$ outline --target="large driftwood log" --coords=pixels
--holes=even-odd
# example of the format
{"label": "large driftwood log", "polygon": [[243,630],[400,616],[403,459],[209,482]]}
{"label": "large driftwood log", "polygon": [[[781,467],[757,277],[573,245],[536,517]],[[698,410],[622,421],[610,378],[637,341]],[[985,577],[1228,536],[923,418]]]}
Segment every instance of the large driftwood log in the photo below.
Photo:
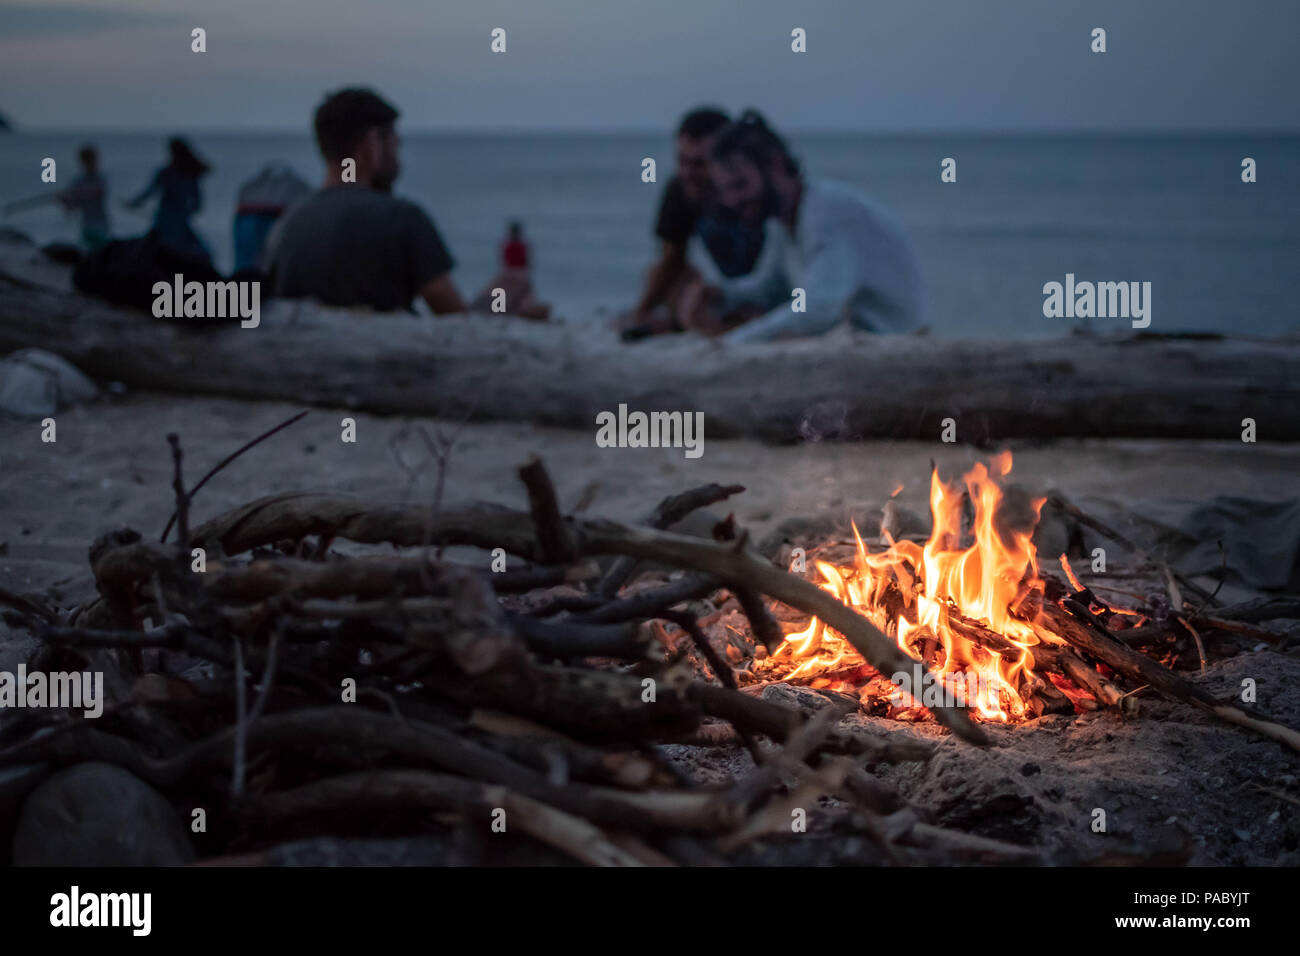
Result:
{"label": "large driftwood log", "polygon": [[[964,441],[988,441],[1019,435],[1225,438],[1238,435],[1244,416],[1257,419],[1261,439],[1300,440],[1300,342],[1131,335],[1024,342],[939,340],[898,336],[719,346],[681,335],[623,347],[606,329],[479,316],[437,319],[351,313],[298,303],[264,304],[259,327],[191,329],[64,291],[48,280],[53,267],[34,265],[8,247],[0,247],[0,353],[35,346],[60,354],[89,374],[136,387],[402,413],[526,421],[595,430],[596,414],[626,403],[630,410],[704,412],[707,434],[793,441],[812,432],[821,437],[933,437],[950,415]],[[46,276],[40,283],[25,281],[26,271],[40,268]]]}

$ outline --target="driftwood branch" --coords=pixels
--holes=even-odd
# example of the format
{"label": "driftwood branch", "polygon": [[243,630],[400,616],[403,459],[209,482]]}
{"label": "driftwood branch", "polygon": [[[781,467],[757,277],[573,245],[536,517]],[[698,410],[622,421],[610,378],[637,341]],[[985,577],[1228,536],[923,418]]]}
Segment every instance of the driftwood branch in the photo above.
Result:
{"label": "driftwood branch", "polygon": [[[669,532],[631,527],[607,520],[569,518],[567,524],[578,552],[585,555],[618,554],[689,569],[710,575],[737,589],[751,589],[815,616],[844,635],[864,659],[883,674],[912,671],[913,661],[864,617],[812,583],[780,569],[746,551]],[[411,529],[420,527],[418,509],[408,506],[364,507],[353,499],[322,495],[283,495],[260,499],[198,527],[194,533],[195,542],[210,542],[230,555],[281,539],[323,533],[359,542],[415,545]],[[490,548],[500,546],[534,560],[539,552],[529,516],[516,510],[479,505],[457,510],[444,509],[432,530],[433,541]],[[985,744],[988,737],[958,707],[935,707],[935,718],[968,742]]]}
{"label": "driftwood branch", "polygon": [[[710,436],[746,436],[794,443],[808,417],[827,405],[840,410],[833,437],[932,438],[951,415],[963,440],[996,440],[1020,435],[1219,438],[1238,432],[1241,419],[1269,407],[1267,440],[1300,440],[1300,343],[1223,338],[1193,341],[1148,334],[1045,340],[1032,345],[994,340],[944,343],[912,336],[863,336],[833,343],[823,339],[706,349],[684,336],[609,349],[592,362],[590,336],[548,324],[467,316],[417,323],[398,315],[367,316],[365,336],[354,335],[356,318],[347,311],[279,304],[263,308],[260,328],[251,333],[236,326],[195,330],[76,295],[0,282],[0,353],[34,346],[57,353],[90,375],[148,389],[364,409],[381,413],[437,415],[475,395],[477,420],[523,420],[590,430],[612,395],[623,396],[631,409],[699,410]],[[248,335],[257,335],[258,348],[248,349]]]}
{"label": "driftwood branch", "polygon": [[[740,485],[721,486],[714,483],[664,498],[645,522],[649,527],[664,530],[680,521],[698,508],[705,507],[744,491],[744,487]],[[615,595],[635,568],[635,560],[625,555],[615,559],[597,586],[597,594],[605,598]]]}
{"label": "driftwood branch", "polygon": [[1071,598],[1066,598],[1061,605],[1045,601],[1042,611],[1043,619],[1054,632],[1076,647],[1138,684],[1149,685],[1171,699],[1194,704],[1213,713],[1225,721],[1254,731],[1300,751],[1300,733],[1254,713],[1252,709],[1222,701],[1203,689],[1190,683],[1156,662],[1124,645],[1082,604]]}
{"label": "driftwood branch", "polygon": [[546,565],[572,563],[578,556],[560,511],[551,479],[542,462],[535,457],[519,469],[519,475],[527,490],[530,502],[533,525],[535,531],[539,563]]}

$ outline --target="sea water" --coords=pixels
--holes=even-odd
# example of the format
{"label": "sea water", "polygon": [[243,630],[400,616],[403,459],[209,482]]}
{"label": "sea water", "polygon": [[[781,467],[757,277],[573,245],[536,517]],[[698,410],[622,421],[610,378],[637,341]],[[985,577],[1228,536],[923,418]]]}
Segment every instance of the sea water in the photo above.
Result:
{"label": "sea water", "polygon": [[[1150,281],[1156,318],[1148,332],[1217,331],[1271,335],[1300,329],[1300,137],[1272,135],[1013,135],[939,134],[793,134],[789,140],[810,174],[848,182],[892,209],[910,232],[920,259],[927,295],[926,322],[937,335],[1026,338],[1064,334],[1080,320],[1043,315],[1044,285],[1070,273],[1096,281]],[[652,222],[661,190],[672,169],[672,143],[668,132],[607,135],[588,133],[469,134],[404,132],[398,194],[417,201],[431,214],[456,260],[455,280],[469,296],[496,271],[499,245],[509,220],[520,219],[532,244],[537,291],[571,322],[598,321],[631,304],[656,246]],[[41,192],[40,160],[56,157],[60,184],[76,177],[75,149],[87,140],[98,146],[110,190],[110,214],[115,235],[138,234],[148,227],[148,215],[122,209],[121,201],[144,187],[164,158],[164,133],[24,132],[0,134],[0,203]],[[205,204],[195,223],[224,271],[232,265],[232,215],[239,185],[270,161],[285,161],[314,185],[323,170],[307,130],[300,133],[199,133],[190,140],[214,169],[203,185]],[[76,237],[76,223],[55,207],[41,207],[3,220],[42,242]],[[656,157],[659,182],[641,182],[641,160]],[[957,182],[940,182],[941,162],[956,159]],[[1241,182],[1241,161],[1256,159],[1257,182]],[[1119,331],[1129,323],[1094,318],[1093,328]]]}

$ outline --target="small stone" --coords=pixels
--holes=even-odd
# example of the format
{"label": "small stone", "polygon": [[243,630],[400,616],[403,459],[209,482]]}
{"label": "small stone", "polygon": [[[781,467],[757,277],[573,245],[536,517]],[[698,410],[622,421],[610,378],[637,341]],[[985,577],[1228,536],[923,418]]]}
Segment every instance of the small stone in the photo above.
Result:
{"label": "small stone", "polygon": [[177,810],[157,790],[116,765],[89,761],[57,772],[30,792],[21,809],[13,840],[13,864],[20,866],[166,866],[188,864],[196,855]]}
{"label": "small stone", "polygon": [[36,420],[73,405],[92,400],[98,395],[99,388],[74,366],[55,354],[34,348],[12,352],[0,359],[0,411],[12,416]]}
{"label": "small stone", "polygon": [[1020,772],[1025,776],[1032,776],[1041,772],[1041,768],[1037,763],[1029,762],[1023,765]]}
{"label": "small stone", "polygon": [[52,768],[46,764],[20,764],[0,769],[0,834],[10,833],[23,801],[30,791],[51,773]]}

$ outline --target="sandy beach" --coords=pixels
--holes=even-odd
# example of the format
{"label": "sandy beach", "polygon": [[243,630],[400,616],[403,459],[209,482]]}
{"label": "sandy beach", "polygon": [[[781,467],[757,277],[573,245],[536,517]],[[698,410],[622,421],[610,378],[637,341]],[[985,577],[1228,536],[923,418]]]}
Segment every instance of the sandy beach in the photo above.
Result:
{"label": "sandy beach", "polygon": [[[595,445],[594,433],[511,424],[472,424],[377,416],[313,408],[303,420],[241,457],[204,488],[194,504],[195,520],[204,520],[259,496],[295,490],[332,491],[391,501],[430,500],[437,472],[418,430],[458,432],[447,471],[444,499],[448,505],[480,500],[521,507],[527,503],[515,469],[531,454],[541,455],[553,474],[562,507],[572,509],[586,499],[585,512],[630,521],[640,519],[664,496],[707,482],[742,483],[748,490],[730,501],[737,517],[757,540],[786,520],[816,516],[867,520],[900,484],[899,504],[924,516],[932,459],[945,476],[954,476],[989,454],[971,447],[930,442],[822,443],[775,447],[748,440],[707,440],[702,458],[687,460],[680,449],[602,449]],[[179,433],[190,483],[245,442],[302,410],[292,405],[139,393],[64,410],[57,417],[57,442],[43,444],[39,422],[0,421],[0,586],[18,592],[45,593],[64,606],[94,594],[85,554],[94,537],[127,526],[149,537],[158,536],[172,509],[171,463],[166,434]],[[1283,444],[1081,440],[1013,443],[1014,477],[1032,490],[1058,489],[1077,501],[1123,502],[1165,496],[1191,499],[1243,492],[1273,500],[1294,494],[1300,448]],[[343,443],[341,421],[348,416],[356,420],[356,443]]]}

